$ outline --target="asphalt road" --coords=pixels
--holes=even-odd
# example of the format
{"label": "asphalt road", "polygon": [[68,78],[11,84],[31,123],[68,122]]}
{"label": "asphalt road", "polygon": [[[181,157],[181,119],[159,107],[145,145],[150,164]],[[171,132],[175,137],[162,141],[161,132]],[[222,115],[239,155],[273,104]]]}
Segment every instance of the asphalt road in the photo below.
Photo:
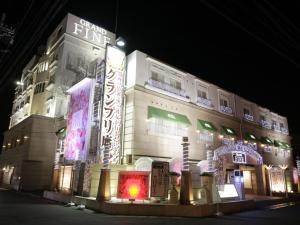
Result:
{"label": "asphalt road", "polygon": [[270,224],[274,225],[278,224],[283,225],[295,225],[300,224],[300,204],[285,204],[272,206],[267,208],[263,207],[257,210],[250,211],[217,217],[199,218],[181,218],[159,217],[146,217],[120,216],[108,215],[94,212],[86,209],[82,210],[79,210],[74,207],[65,207],[62,205],[34,196],[0,189],[0,225],[85,225],[116,225],[123,224],[144,225],[153,224],[157,225],[161,224],[166,225],[170,224],[173,225],[182,224],[186,225],[190,224],[205,225],[233,225],[237,224],[242,225],[266,225]]}

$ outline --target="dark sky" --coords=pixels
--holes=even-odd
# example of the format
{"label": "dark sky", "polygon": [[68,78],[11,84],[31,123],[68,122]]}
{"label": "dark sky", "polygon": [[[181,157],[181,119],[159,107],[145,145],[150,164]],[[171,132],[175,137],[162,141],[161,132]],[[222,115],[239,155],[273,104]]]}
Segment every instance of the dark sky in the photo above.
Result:
{"label": "dark sky", "polygon": [[[288,117],[291,134],[300,132],[300,120],[296,109],[299,86],[297,79],[300,69],[300,26],[299,21],[300,1],[251,0],[247,1],[235,0],[222,0],[178,1],[129,1],[120,0],[118,17],[117,36],[123,36],[127,41],[126,53],[129,53],[136,49],[140,50],[156,58],[224,88],[275,112]],[[0,56],[1,61],[0,72],[0,103],[1,107],[0,114],[1,118],[0,131],[7,129],[13,91],[14,82],[21,74],[21,69],[35,52],[38,45],[44,43],[50,33],[67,12],[71,12],[111,31],[115,30],[116,1],[53,1],[18,1],[12,0],[5,4],[3,9],[8,13],[6,22],[10,25],[18,28],[14,45],[5,57]],[[10,72],[5,74],[9,68]]]}

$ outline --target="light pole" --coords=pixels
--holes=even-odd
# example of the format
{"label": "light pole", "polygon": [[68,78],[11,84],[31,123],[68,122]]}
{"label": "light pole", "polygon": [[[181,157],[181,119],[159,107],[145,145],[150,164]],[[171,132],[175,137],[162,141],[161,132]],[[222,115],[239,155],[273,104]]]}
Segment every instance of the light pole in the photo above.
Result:
{"label": "light pole", "polygon": [[271,173],[272,165],[270,164],[271,165],[266,165],[265,168],[267,169],[268,173],[269,187],[270,195],[272,198],[272,190],[271,177]]}
{"label": "light pole", "polygon": [[285,197],[288,198],[287,183],[286,182],[285,171],[288,167],[288,165],[285,165],[283,164],[278,166],[282,169],[283,173],[284,182],[285,188]]}

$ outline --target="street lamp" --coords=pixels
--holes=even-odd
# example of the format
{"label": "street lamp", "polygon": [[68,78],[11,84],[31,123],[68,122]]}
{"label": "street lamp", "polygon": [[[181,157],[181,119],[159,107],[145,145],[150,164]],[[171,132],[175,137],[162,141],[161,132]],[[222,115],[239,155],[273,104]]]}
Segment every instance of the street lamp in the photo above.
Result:
{"label": "street lamp", "polygon": [[126,43],[125,39],[121,38],[123,37],[118,37],[116,40],[116,44],[117,46],[122,48],[123,47],[127,44]]}
{"label": "street lamp", "polygon": [[21,81],[16,81],[16,84],[19,86],[23,86],[25,84]]}

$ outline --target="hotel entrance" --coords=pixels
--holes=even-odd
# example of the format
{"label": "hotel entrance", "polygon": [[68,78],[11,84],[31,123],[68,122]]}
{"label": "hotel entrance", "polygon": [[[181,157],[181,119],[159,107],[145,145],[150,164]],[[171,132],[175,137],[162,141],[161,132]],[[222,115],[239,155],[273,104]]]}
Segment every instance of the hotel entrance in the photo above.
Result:
{"label": "hotel entrance", "polygon": [[224,183],[233,183],[234,181],[232,180],[234,176],[234,170],[239,170],[243,171],[244,186],[245,194],[257,194],[257,179],[255,167],[251,165],[241,165],[227,164],[226,167],[226,182]]}
{"label": "hotel entrance", "polygon": [[242,172],[243,170],[244,183],[244,187],[246,195],[247,194],[257,194],[257,179],[255,167],[250,165],[240,165],[239,168]]}

